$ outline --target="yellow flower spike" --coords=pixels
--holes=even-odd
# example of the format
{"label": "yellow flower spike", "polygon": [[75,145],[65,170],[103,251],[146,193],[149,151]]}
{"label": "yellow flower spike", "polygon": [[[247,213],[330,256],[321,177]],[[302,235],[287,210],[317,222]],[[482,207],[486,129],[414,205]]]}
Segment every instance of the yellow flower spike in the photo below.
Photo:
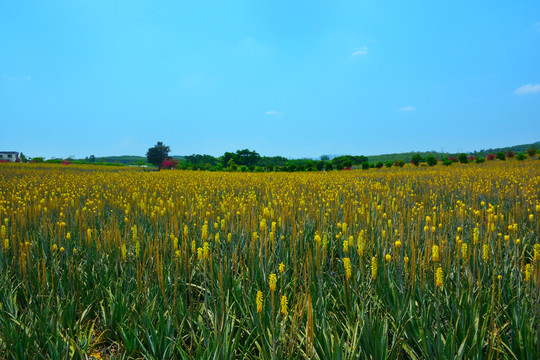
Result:
{"label": "yellow flower spike", "polygon": [[282,261],[279,265],[279,271],[282,275],[284,273],[285,269],[285,265]]}
{"label": "yellow flower spike", "polygon": [[256,305],[257,313],[260,314],[262,313],[263,305],[263,294],[261,290],[257,291],[256,300]]}
{"label": "yellow flower spike", "polygon": [[126,245],[127,244],[123,243],[121,245],[121,252],[122,260],[125,261],[126,261],[127,255],[127,250]]}
{"label": "yellow flower spike", "polygon": [[71,239],[71,236],[70,232],[67,232],[66,235],[66,239],[69,240]]}
{"label": "yellow flower spike", "polygon": [[525,282],[529,282],[531,278],[532,272],[532,265],[530,264],[526,264],[525,267],[525,276],[524,280]]}
{"label": "yellow flower spike", "polygon": [[228,243],[231,243],[232,235],[233,234],[229,233],[227,235],[227,239]]}
{"label": "yellow flower spike", "polygon": [[197,247],[197,257],[198,261],[202,261],[203,259],[203,248],[199,247],[198,249]]}
{"label": "yellow flower spike", "polygon": [[269,285],[271,292],[274,292],[276,289],[277,277],[275,273],[273,273],[269,275]]}
{"label": "yellow flower spike", "polygon": [[385,258],[387,262],[390,262],[392,257],[391,256],[390,254],[386,254]]}
{"label": "yellow flower spike", "polygon": [[52,249],[53,252],[55,252],[59,249],[58,248],[57,244],[53,244]]}
{"label": "yellow flower spike", "polygon": [[343,243],[343,251],[344,253],[348,253],[349,246],[348,241],[349,240],[344,240]]}
{"label": "yellow flower spike", "polygon": [[197,249],[196,242],[195,240],[192,240],[191,246],[192,254],[196,254],[197,253]]}
{"label": "yellow flower spike", "polygon": [[468,257],[468,247],[467,243],[462,243],[461,248],[461,252],[462,258],[466,261]]}
{"label": "yellow flower spike", "polygon": [[203,258],[206,260],[208,260],[210,256],[210,247],[208,242],[204,242],[203,247]]}
{"label": "yellow flower spike", "polygon": [[484,244],[483,246],[482,257],[483,261],[486,262],[489,260],[489,248],[488,244]]}
{"label": "yellow flower spike", "polygon": [[398,249],[400,248],[402,244],[401,245],[401,241],[397,240],[399,241],[395,241],[394,246]]}
{"label": "yellow flower spike", "polygon": [[410,260],[408,256],[405,256],[404,259],[403,258],[405,264],[408,264],[409,260]]}
{"label": "yellow flower spike", "polygon": [[438,267],[436,271],[436,286],[442,289],[443,285],[443,281],[444,275],[442,268],[443,267]]}
{"label": "yellow flower spike", "polygon": [[434,262],[438,262],[439,260],[439,246],[435,245],[433,245],[432,248],[432,261]]}
{"label": "yellow flower spike", "polygon": [[77,253],[77,249],[75,248],[73,248],[73,254],[76,254]]}
{"label": "yellow flower spike", "polygon": [[65,247],[60,247],[59,251],[61,252],[59,253],[63,253],[65,249],[63,248]]}
{"label": "yellow flower spike", "polygon": [[377,278],[378,264],[377,259],[376,257],[372,257],[371,266],[371,272],[372,278],[375,280]]}
{"label": "yellow flower spike", "polygon": [[283,295],[281,298],[281,314],[284,316],[286,316],[288,311],[288,301],[287,296]]}
{"label": "yellow flower spike", "polygon": [[343,261],[344,268],[346,276],[346,279],[349,280],[352,274],[352,270],[351,265],[350,258],[344,258]]}
{"label": "yellow flower spike", "polygon": [[534,261],[539,262],[540,262],[540,244],[534,244]]}

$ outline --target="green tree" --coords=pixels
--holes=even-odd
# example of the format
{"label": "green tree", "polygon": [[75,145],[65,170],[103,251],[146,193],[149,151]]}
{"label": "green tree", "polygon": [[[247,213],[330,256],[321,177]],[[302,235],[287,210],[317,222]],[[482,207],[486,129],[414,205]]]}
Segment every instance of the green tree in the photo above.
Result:
{"label": "green tree", "polygon": [[429,166],[433,166],[437,164],[437,159],[433,156],[431,155],[427,157],[426,161]]}
{"label": "green tree", "polygon": [[[527,150],[528,155],[532,158],[533,157],[537,154],[537,149],[533,146]],[[22,158],[22,153],[21,156]]]}
{"label": "green tree", "polygon": [[152,164],[156,166],[161,166],[164,160],[168,159],[168,154],[170,151],[170,147],[163,144],[164,143],[160,141],[153,147],[148,149],[148,151],[146,155],[147,157],[148,163]]}
{"label": "green tree", "polygon": [[462,154],[459,154],[458,158],[459,162],[463,164],[467,164],[468,163],[468,159],[466,154],[464,153],[460,153]]}
{"label": "green tree", "polygon": [[418,154],[417,154],[413,156],[411,160],[414,165],[417,166],[418,166],[421,161],[422,161],[422,157]]}

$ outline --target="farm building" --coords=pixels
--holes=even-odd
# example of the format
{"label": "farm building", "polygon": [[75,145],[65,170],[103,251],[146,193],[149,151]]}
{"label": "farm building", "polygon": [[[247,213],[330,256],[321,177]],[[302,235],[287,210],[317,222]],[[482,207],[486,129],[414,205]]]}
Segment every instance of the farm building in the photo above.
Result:
{"label": "farm building", "polygon": [[16,162],[19,158],[19,152],[11,151],[0,151],[0,161],[5,161]]}

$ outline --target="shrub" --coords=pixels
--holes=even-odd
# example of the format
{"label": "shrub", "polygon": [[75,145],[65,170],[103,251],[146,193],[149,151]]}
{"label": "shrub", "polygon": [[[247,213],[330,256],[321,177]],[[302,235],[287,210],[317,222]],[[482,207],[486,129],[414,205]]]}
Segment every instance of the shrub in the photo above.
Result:
{"label": "shrub", "polygon": [[448,158],[448,157],[444,157],[442,161],[442,164],[445,166],[449,166],[454,162],[452,161]]}
{"label": "shrub", "polygon": [[379,168],[379,169],[383,167],[384,165],[382,161],[378,161],[380,162],[377,162],[375,166],[377,167],[375,168]]}
{"label": "shrub", "polygon": [[431,155],[427,157],[426,161],[429,166],[433,166],[437,164],[437,159],[433,156]]}
{"label": "shrub", "polygon": [[533,146],[527,150],[528,155],[532,158],[533,157],[537,154],[537,149]]}
{"label": "shrub", "polygon": [[418,166],[420,162],[422,162],[423,159],[422,158],[419,154],[417,154],[413,156],[411,160],[411,163],[415,165],[416,166]]}
{"label": "shrub", "polygon": [[468,159],[466,154],[464,153],[460,153],[462,154],[459,154],[458,158],[459,162],[463,164],[467,164],[468,163]]}
{"label": "shrub", "polygon": [[496,158],[503,161],[506,160],[505,154],[503,152],[499,152],[496,154]]}
{"label": "shrub", "polygon": [[168,158],[162,162],[161,167],[161,168],[170,170],[175,169],[178,165],[178,160],[174,158]]}
{"label": "shrub", "polygon": [[388,161],[386,162],[385,163],[385,167],[389,168],[392,167],[393,164],[392,161]]}
{"label": "shrub", "polygon": [[333,166],[332,163],[328,162],[324,164],[324,167],[326,171],[328,171],[333,170]]}
{"label": "shrub", "polygon": [[459,161],[457,157],[453,156],[450,156],[448,159],[449,161],[453,163],[457,163]]}
{"label": "shrub", "polygon": [[515,156],[515,152],[511,150],[510,150],[506,152],[506,158],[514,158]]}
{"label": "shrub", "polygon": [[495,154],[491,153],[486,156],[486,160],[490,161],[495,160],[496,156]]}
{"label": "shrub", "polygon": [[519,161],[523,161],[526,157],[527,156],[523,153],[519,153],[518,155],[517,153],[516,159]]}
{"label": "shrub", "polygon": [[403,167],[405,163],[403,160],[396,160],[393,165],[396,167]]}
{"label": "shrub", "polygon": [[368,170],[370,167],[369,163],[367,162],[363,162],[362,165],[362,170]]}
{"label": "shrub", "polygon": [[484,163],[485,161],[486,160],[482,157],[477,157],[479,158],[476,158],[475,162],[478,164]]}

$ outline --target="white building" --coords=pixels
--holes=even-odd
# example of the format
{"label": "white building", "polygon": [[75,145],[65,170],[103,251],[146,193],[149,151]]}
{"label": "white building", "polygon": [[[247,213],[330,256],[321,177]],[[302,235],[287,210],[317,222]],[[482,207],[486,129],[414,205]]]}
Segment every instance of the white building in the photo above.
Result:
{"label": "white building", "polygon": [[0,161],[4,161],[6,160],[12,162],[16,162],[19,157],[19,152],[9,151],[0,151]]}

